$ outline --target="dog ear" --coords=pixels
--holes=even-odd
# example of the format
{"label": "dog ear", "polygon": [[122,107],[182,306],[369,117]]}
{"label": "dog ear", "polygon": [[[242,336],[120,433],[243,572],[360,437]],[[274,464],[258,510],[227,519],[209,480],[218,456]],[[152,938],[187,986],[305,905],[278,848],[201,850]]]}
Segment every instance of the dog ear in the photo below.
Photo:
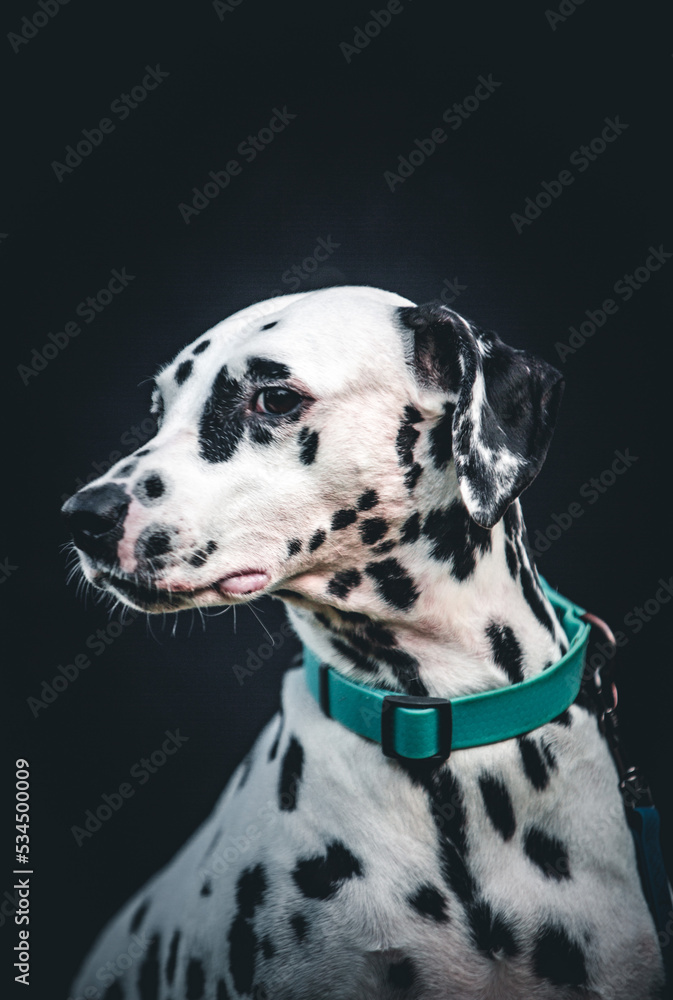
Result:
{"label": "dog ear", "polygon": [[439,389],[447,396],[446,414],[452,419],[441,420],[435,432],[451,436],[441,443],[442,465],[453,455],[462,498],[469,513],[477,524],[489,529],[498,522],[508,507],[535,478],[545,458],[554,428],[564,384],[561,374],[552,366],[522,350],[516,350],[503,343],[496,334],[479,329],[439,302],[421,306],[400,308],[399,313],[404,326],[413,332],[413,365],[416,377],[421,386]]}

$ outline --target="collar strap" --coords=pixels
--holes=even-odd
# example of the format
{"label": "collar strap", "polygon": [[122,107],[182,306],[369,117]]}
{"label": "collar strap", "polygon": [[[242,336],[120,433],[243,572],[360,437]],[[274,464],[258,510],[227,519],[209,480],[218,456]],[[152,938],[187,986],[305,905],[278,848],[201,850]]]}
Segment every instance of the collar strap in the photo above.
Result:
{"label": "collar strap", "polygon": [[440,762],[448,758],[452,750],[495,743],[529,732],[557,717],[573,703],[579,693],[590,629],[590,625],[582,619],[585,611],[554,591],[541,577],[542,589],[558,613],[570,645],[566,654],[554,665],[533,678],[506,687],[452,699],[407,696],[364,685],[346,677],[318,658],[308,647],[304,646],[304,667],[307,686],[325,714],[359,735],[380,743],[386,756],[404,760]]}

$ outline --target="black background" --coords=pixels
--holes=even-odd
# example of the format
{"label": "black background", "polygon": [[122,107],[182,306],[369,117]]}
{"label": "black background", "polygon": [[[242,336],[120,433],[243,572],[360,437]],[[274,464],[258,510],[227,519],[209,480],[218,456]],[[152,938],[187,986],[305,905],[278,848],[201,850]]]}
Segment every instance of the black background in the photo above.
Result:
{"label": "black background", "polygon": [[[382,32],[348,60],[340,47],[371,19],[371,3],[265,4],[247,0],[219,16],[211,3],[84,4],[71,0],[16,53],[4,38],[4,205],[0,217],[0,267],[5,279],[5,440],[14,459],[3,491],[11,503],[1,596],[15,630],[5,647],[14,740],[2,760],[9,836],[14,759],[28,757],[32,773],[32,995],[40,998],[66,996],[70,978],[103,922],[177,850],[208,812],[234,766],[274,709],[282,671],[297,645],[288,638],[240,685],[231,668],[258,654],[267,636],[247,607],[201,624],[189,616],[131,622],[99,657],[86,647],[87,637],[109,624],[109,610],[67,585],[59,504],[148,417],[149,378],[160,364],[218,320],[284,286],[282,274],[312,255],[319,236],[339,244],[323,268],[302,278],[301,290],[329,283],[372,284],[423,302],[440,296],[445,278],[464,286],[453,308],[561,367],[568,381],[561,416],[546,466],[523,502],[531,537],[577,501],[584,511],[538,561],[552,584],[623,631],[629,640],[620,655],[622,726],[653,784],[671,840],[669,604],[636,633],[623,620],[673,574],[669,542],[670,286],[668,261],[627,303],[612,291],[615,281],[645,264],[651,245],[673,251],[670,227],[670,134],[671,34],[663,6],[590,0],[551,26],[544,5],[431,5],[407,0]],[[129,769],[177,728],[189,741],[133,796],[79,847],[70,829],[129,777]],[[76,315],[77,304],[106,285],[113,267],[135,275],[129,286],[36,375],[22,378],[18,370]],[[443,124],[449,138],[392,193],[382,175]],[[576,181],[519,234],[510,217],[569,166]],[[244,169],[187,225],[178,208],[234,157]],[[59,182],[51,165],[106,116],[116,129]],[[620,309],[562,364],[555,347],[610,296]],[[92,664],[35,717],[27,702],[79,653],[88,653]],[[572,152],[601,134],[606,116],[629,126],[582,174],[568,162]],[[134,88],[157,62],[168,77],[123,121],[110,112],[111,101]],[[235,149],[283,107],[296,116],[250,164]],[[500,85],[455,132],[441,122],[445,109],[469,96],[488,74]],[[580,494],[581,485],[609,468],[618,449],[638,458],[594,504]],[[4,5],[3,33],[16,32],[39,8],[27,3]],[[264,599],[257,608],[265,627],[276,633],[284,617],[280,603]],[[10,890],[13,853],[7,841],[0,892]],[[0,938],[14,945],[17,931],[4,908]],[[8,962],[0,977],[13,983]]]}

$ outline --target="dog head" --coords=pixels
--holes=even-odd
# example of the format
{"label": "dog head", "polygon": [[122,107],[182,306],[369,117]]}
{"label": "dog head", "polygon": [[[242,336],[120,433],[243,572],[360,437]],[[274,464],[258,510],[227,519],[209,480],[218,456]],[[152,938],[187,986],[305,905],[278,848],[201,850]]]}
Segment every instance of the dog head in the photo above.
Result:
{"label": "dog head", "polygon": [[160,426],[154,439],[68,500],[64,507],[87,580],[136,608],[161,611],[246,601],[264,592],[304,594],[332,603],[344,602],[357,587],[365,611],[382,602],[403,612],[413,605],[419,590],[398,557],[401,546],[425,542],[433,548],[432,515],[437,509],[457,511],[468,533],[488,532],[539,471],[551,438],[562,385],[560,374],[545,363],[503,344],[495,334],[483,332],[441,304],[418,307],[397,295],[365,287],[341,287],[271,299],[233,315],[186,347],[156,378],[152,408]]}

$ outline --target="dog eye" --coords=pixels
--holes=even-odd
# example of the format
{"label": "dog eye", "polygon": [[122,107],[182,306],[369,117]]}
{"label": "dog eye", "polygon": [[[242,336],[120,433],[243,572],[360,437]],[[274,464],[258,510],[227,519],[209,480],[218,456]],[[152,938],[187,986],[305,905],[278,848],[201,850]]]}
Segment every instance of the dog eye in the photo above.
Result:
{"label": "dog eye", "polygon": [[278,415],[290,413],[296,409],[301,404],[302,398],[298,393],[286,388],[272,387],[261,390],[254,398],[252,408],[254,412]]}

